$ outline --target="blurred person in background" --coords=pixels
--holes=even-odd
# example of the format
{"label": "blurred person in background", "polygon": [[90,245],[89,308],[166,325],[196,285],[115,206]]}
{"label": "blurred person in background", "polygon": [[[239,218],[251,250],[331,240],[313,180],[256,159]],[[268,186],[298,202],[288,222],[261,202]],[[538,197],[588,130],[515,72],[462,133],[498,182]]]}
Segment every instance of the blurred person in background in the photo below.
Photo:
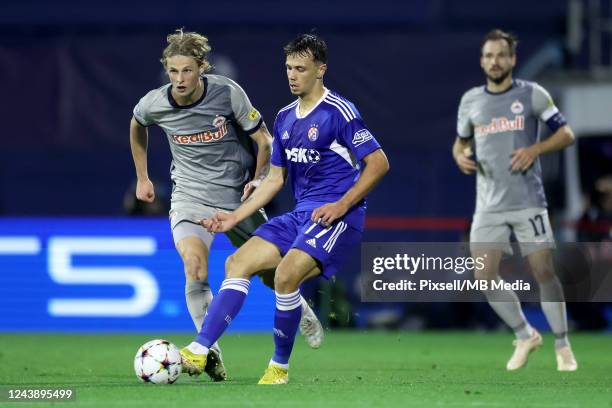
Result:
{"label": "blurred person in background", "polygon": [[[510,251],[509,240],[512,232],[520,244],[522,255],[526,257],[540,289],[540,304],[554,335],[558,371],[575,371],[578,366],[569,342],[566,309],[562,285],[555,273],[552,254],[555,244],[548,213],[538,156],[565,148],[574,142],[574,134],[547,91],[536,83],[513,79],[512,73],[516,63],[516,38],[511,34],[498,30],[491,30],[485,37],[481,45],[480,64],[486,78],[486,85],[472,88],[463,95],[459,107],[456,138],[452,151],[459,169],[466,174],[477,173],[477,201],[470,234],[472,256],[485,258],[485,268],[475,271],[475,278],[489,283],[499,281],[499,265],[504,252]],[[483,290],[491,307],[516,334],[515,349],[506,366],[507,370],[518,370],[526,365],[529,354],[543,344],[542,336],[525,319],[518,296],[512,289]],[[542,121],[554,133],[542,142],[538,138],[538,127]],[[476,161],[472,157],[471,142],[475,145]]]}
{"label": "blurred person in background", "polygon": [[578,235],[579,241],[586,242],[591,242],[612,241],[612,174],[607,174],[597,178],[589,195],[588,205],[580,221]]}
{"label": "blurred person in background", "polygon": [[[597,178],[589,190],[588,197],[587,208],[578,223],[578,241],[583,242],[612,242],[612,174],[606,174]],[[609,324],[605,314],[605,309],[609,303],[577,302],[572,302],[568,304],[568,310],[577,329],[582,331],[587,330],[591,331],[604,330],[608,328]],[[594,259],[593,262],[606,262],[606,259]]]}

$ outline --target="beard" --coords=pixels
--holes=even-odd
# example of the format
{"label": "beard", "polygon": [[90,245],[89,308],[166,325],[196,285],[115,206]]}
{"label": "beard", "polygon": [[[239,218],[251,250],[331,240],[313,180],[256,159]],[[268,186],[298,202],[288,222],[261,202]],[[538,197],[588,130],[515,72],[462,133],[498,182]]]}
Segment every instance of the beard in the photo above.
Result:
{"label": "beard", "polygon": [[513,71],[510,69],[501,73],[499,76],[495,77],[485,72],[487,79],[494,83],[498,85],[505,81],[511,73]]}

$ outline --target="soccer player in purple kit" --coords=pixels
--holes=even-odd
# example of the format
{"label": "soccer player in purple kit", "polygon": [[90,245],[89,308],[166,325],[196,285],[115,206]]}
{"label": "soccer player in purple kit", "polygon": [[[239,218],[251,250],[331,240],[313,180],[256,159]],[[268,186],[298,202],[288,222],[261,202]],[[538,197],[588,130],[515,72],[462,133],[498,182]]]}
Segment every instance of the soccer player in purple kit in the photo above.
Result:
{"label": "soccer player in purple kit", "polygon": [[310,33],[298,37],[284,48],[286,59],[286,69],[291,93],[299,98],[280,110],[275,120],[271,169],[256,191],[234,212],[219,212],[201,223],[211,232],[227,231],[266,204],[280,191],[288,175],[291,179],[296,205],[294,210],[272,219],[254,232],[252,237],[226,261],[226,277],[219,292],[210,305],[200,333],[193,342],[181,350],[184,370],[191,374],[203,372],[209,350],[238,314],[248,293],[251,277],[263,270],[276,268],[275,283],[276,303],[273,332],[275,348],[273,356],[259,384],[284,384],[288,382],[289,360],[301,315],[299,286],[306,280],[318,276],[328,278],[334,275],[346,257],[361,241],[366,209],[365,197],[389,170],[387,158],[352,103],[324,87],[323,78],[327,68],[327,46],[323,40]]}
{"label": "soccer player in purple kit", "polygon": [[[139,200],[153,202],[155,195],[154,184],[149,180],[147,166],[148,127],[158,125],[166,134],[172,155],[171,176],[173,183],[170,218],[173,239],[183,262],[186,277],[185,294],[187,308],[197,331],[201,329],[204,317],[213,296],[208,280],[208,259],[214,235],[201,227],[199,220],[210,217],[219,209],[232,210],[238,208],[242,198],[246,198],[267,174],[272,140],[263,119],[242,88],[229,78],[208,73],[211,67],[207,57],[211,49],[208,38],[198,33],[180,29],[166,37],[168,44],[163,52],[161,61],[171,82],[149,92],[136,105],[130,127],[130,143],[138,180],[136,193]],[[323,340],[323,328],[305,300],[300,299],[303,311],[300,328],[309,347],[318,348]],[[268,219],[262,209],[225,233],[235,246],[240,246],[248,240],[252,232]],[[205,372],[216,382],[227,379],[219,345],[213,345]],[[262,277],[264,283],[273,288],[271,270]],[[259,147],[256,154],[250,147],[253,142]]]}

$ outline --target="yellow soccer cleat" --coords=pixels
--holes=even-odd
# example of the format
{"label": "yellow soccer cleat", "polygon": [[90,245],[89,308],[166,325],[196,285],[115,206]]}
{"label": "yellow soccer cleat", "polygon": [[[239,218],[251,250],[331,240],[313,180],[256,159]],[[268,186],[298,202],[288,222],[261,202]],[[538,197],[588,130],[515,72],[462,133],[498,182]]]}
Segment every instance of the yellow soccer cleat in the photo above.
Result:
{"label": "yellow soccer cleat", "polygon": [[187,372],[191,376],[199,376],[204,370],[206,365],[207,355],[203,354],[196,354],[192,352],[185,346],[180,352],[182,360],[182,368],[183,372]]}
{"label": "yellow soccer cleat", "polygon": [[287,384],[288,382],[288,370],[282,368],[275,365],[269,365],[265,371],[263,377],[259,380],[258,384],[268,385],[272,385]]}

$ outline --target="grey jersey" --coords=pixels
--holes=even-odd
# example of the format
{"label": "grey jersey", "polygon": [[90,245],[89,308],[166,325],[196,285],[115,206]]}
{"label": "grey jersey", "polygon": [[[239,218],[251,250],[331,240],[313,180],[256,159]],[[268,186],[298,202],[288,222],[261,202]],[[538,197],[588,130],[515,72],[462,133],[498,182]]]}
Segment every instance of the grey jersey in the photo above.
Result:
{"label": "grey jersey", "polygon": [[143,126],[159,125],[167,135],[172,155],[171,176],[173,182],[172,201],[173,206],[182,203],[197,203],[227,209],[234,209],[239,206],[243,187],[252,176],[255,160],[249,134],[254,132],[261,126],[262,120],[261,115],[251,104],[243,89],[233,81],[225,77],[216,75],[205,75],[203,79],[205,84],[205,91],[201,99],[189,106],[178,106],[171,95],[171,83],[146,93],[136,106],[133,113],[136,120]]}
{"label": "grey jersey", "polygon": [[474,138],[476,159],[478,164],[477,183],[477,197],[476,212],[495,212],[547,206],[542,182],[540,162],[537,158],[530,169],[524,173],[511,171],[511,155],[514,150],[532,145],[538,141],[539,121],[546,122],[559,112],[547,91],[536,83],[515,79],[511,88],[504,92],[495,94],[489,93],[484,86],[473,88],[464,94],[459,107],[457,127],[457,135],[462,138]]}

